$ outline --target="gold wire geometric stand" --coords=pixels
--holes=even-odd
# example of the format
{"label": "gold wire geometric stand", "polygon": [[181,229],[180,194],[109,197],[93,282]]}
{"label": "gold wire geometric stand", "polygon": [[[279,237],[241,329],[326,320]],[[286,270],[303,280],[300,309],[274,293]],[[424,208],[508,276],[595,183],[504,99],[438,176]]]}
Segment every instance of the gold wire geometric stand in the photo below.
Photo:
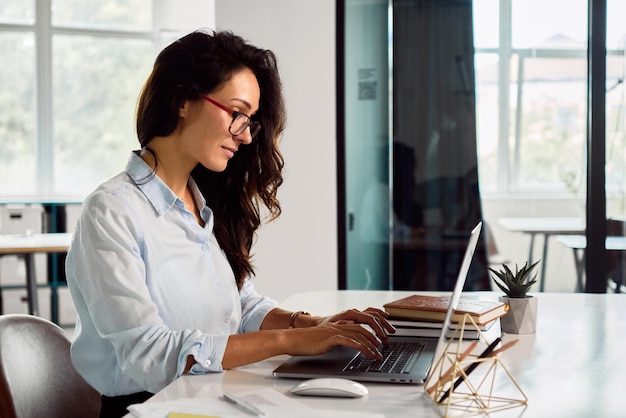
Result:
{"label": "gold wire geometric stand", "polygon": [[[467,416],[486,415],[490,413],[527,405],[527,398],[521,388],[496,354],[488,357],[478,358],[482,350],[476,350],[477,345],[482,343],[485,348],[492,342],[485,339],[484,335],[471,316],[466,314],[458,324],[445,349],[435,364],[433,371],[424,383],[425,391],[441,415],[445,417],[454,416]],[[479,340],[472,343],[464,349],[463,342],[463,336],[466,326],[475,328],[480,336]],[[511,396],[504,396],[501,390],[501,385],[496,388],[496,378],[503,375],[514,385]],[[480,373],[467,373],[467,368],[471,366],[482,369]],[[459,379],[463,380],[456,388],[454,384]],[[489,368],[484,372],[485,367]]]}

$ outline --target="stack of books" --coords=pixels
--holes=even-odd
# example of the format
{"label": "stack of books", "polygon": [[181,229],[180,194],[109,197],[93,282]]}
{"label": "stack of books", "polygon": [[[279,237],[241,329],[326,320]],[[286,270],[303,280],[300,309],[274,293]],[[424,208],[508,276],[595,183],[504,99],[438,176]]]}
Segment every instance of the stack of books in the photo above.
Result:
{"label": "stack of books", "polygon": [[[448,297],[421,295],[417,294],[382,305],[384,310],[390,314],[389,321],[397,328],[396,335],[402,335],[439,338],[450,300]],[[502,302],[465,298],[461,297],[446,335],[450,339],[453,335],[459,322],[463,320],[464,314],[469,314],[476,326],[470,321],[466,321],[462,339],[479,339],[481,335],[490,342],[501,335],[500,318],[508,312],[508,305]]]}

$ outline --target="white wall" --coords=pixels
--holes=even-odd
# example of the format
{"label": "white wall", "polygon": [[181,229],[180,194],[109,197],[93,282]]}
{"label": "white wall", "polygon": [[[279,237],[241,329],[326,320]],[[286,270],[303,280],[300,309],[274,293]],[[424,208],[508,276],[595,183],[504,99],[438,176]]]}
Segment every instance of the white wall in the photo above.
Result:
{"label": "white wall", "polygon": [[215,0],[157,0],[155,3],[155,26],[159,31],[189,32],[204,27],[215,28]]}
{"label": "white wall", "polygon": [[181,36],[198,29],[209,28],[215,28],[215,0],[154,0],[154,28],[157,41],[155,45],[155,58],[162,49]]}
{"label": "white wall", "polygon": [[259,231],[257,243],[254,248],[257,290],[280,301],[292,294],[305,291],[335,289],[337,285],[337,253],[336,140],[335,35],[335,0],[304,1],[300,0],[216,0],[216,29],[231,30],[257,46],[272,50],[277,56],[285,92],[287,112],[287,127],[283,137],[281,149],[285,160],[284,184],[278,191],[284,213],[278,220],[265,226]]}

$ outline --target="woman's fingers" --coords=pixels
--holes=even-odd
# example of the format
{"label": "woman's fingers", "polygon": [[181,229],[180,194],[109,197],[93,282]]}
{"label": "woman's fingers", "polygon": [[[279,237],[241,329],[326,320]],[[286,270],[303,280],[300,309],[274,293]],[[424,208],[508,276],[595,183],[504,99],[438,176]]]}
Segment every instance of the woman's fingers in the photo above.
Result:
{"label": "woman's fingers", "polygon": [[340,345],[354,348],[358,350],[370,359],[374,359],[379,360],[383,358],[380,352],[377,347],[349,337],[342,335],[337,335],[336,341],[336,345]]}
{"label": "woman's fingers", "polygon": [[361,311],[354,309],[347,310],[327,318],[325,322],[331,322],[337,324],[343,324],[352,323],[369,325],[377,336],[386,344],[387,342],[387,333],[395,333],[395,328],[386,319],[389,315],[388,313],[379,309],[370,307],[363,311]]}
{"label": "woman's fingers", "polygon": [[396,331],[395,327],[386,320],[390,315],[386,312],[376,308],[369,307],[363,312],[368,314],[375,319],[380,327],[381,331],[387,333],[395,333]]}
{"label": "woman's fingers", "polygon": [[311,355],[320,354],[329,350],[333,347],[339,345],[350,347],[360,351],[368,358],[376,359],[380,359],[381,355],[377,347],[381,345],[381,340],[375,335],[360,325],[354,324],[345,325],[331,324],[321,326],[289,330],[290,336],[292,340],[291,348],[288,354],[295,355]]}

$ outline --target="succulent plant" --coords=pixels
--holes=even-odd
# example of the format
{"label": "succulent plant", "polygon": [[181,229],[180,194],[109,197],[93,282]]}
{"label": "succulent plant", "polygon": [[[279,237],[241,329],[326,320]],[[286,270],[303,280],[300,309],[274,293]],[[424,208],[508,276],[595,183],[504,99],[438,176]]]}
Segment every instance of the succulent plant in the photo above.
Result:
{"label": "succulent plant", "polygon": [[539,262],[538,261],[529,266],[527,261],[522,268],[518,269],[517,264],[515,266],[515,274],[507,265],[503,265],[501,270],[488,269],[495,275],[492,278],[498,287],[505,293],[508,298],[522,298],[529,297],[527,294],[530,289],[536,282],[537,272],[531,277],[532,272]]}

